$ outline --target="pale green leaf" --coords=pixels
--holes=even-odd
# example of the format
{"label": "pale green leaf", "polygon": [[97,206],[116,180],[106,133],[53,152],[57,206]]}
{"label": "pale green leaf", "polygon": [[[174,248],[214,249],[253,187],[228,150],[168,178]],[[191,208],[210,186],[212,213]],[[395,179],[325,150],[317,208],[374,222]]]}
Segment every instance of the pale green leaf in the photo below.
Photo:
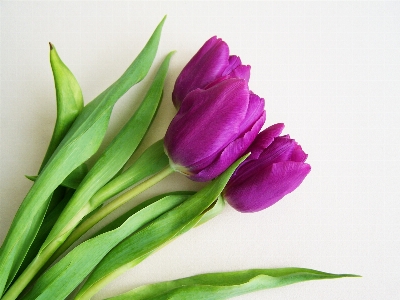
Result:
{"label": "pale green leaf", "polygon": [[309,269],[299,268],[282,268],[280,269],[256,269],[240,271],[203,274],[176,280],[163,282],[141,286],[118,296],[107,299],[112,300],[126,300],[130,299],[141,300],[190,300],[194,299],[199,300],[214,300],[227,299],[244,294],[266,289],[275,288],[295,283],[313,280],[331,279],[347,277],[357,277],[356,275],[344,274],[331,274]]}
{"label": "pale green leaf", "polygon": [[50,42],[50,61],[53,74],[56,92],[57,108],[57,117],[51,140],[41,166],[40,170],[43,168],[62,140],[75,120],[82,110],[84,105],[82,91],[76,79],[72,73],[60,58],[54,46]]}

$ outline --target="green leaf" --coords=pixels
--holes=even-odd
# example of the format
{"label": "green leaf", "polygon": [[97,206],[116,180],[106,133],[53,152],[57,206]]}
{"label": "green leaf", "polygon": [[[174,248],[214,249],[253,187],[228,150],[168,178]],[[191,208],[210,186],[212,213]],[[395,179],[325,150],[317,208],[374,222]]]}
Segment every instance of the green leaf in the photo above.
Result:
{"label": "green leaf", "polygon": [[[64,187],[70,188],[76,190],[88,172],[88,168],[86,164],[82,164],[68,175],[60,185]],[[36,180],[38,176],[35,176],[25,175],[26,178],[32,181],[36,181]]]}
{"label": "green leaf", "polygon": [[65,195],[62,201],[59,202],[51,211],[47,213],[39,230],[25,257],[23,262],[16,276],[16,279],[20,275],[36,256],[42,244],[45,240],[62,211],[65,207],[69,200],[72,196],[74,190],[69,190]]}
{"label": "green leaf", "polygon": [[195,226],[199,226],[213,218],[220,214],[223,210],[225,206],[225,202],[220,195],[217,200],[217,201],[214,202],[212,206],[209,207],[202,215],[201,219],[197,222]]}
{"label": "green leaf", "polygon": [[[128,235],[145,226],[157,217],[179,205],[185,201],[195,193],[188,191],[179,191],[165,194],[154,197],[142,203],[130,211],[130,216],[121,223],[119,219],[107,228],[114,228],[108,231],[102,230],[102,233],[96,233],[94,237],[76,247],[64,258],[50,269],[42,276],[29,294],[25,295],[26,299],[46,299],[50,297],[53,299],[63,299],[92,271],[95,266],[107,252],[111,250],[118,242],[123,240]],[[179,235],[187,231],[193,227],[208,220],[217,213],[221,211],[221,203],[217,204],[213,203],[209,209],[189,222],[178,234]],[[153,252],[149,252],[149,254],[140,258],[141,261]]]}
{"label": "green leaf", "polygon": [[121,241],[141,227],[173,208],[185,201],[191,195],[183,194],[176,195],[172,194],[157,199],[156,201],[150,200],[150,204],[145,206],[130,217],[120,226],[113,230],[97,236],[81,244],[76,247],[62,259],[39,278],[31,291],[26,295],[24,299],[63,299],[71,293],[74,289],[93,269],[110,250]]}
{"label": "green leaf", "polygon": [[347,277],[358,277],[357,275],[343,274],[331,274],[309,269],[299,268],[282,268],[278,269],[256,269],[241,271],[203,274],[176,280],[163,282],[141,286],[121,295],[107,299],[118,300],[132,299],[139,300],[173,300],[194,299],[199,300],[203,299],[208,300],[227,299],[244,294],[266,289],[275,288],[300,282],[314,280],[331,279]]}
{"label": "green leaf", "polygon": [[[133,185],[133,188],[114,199],[106,205],[93,211],[82,220],[77,227],[75,227],[62,244],[54,253],[44,267],[48,266],[60,256],[76,241],[99,221],[118,207],[131,199],[141,191],[143,191],[169,174],[173,172],[169,165],[169,161],[164,151],[163,142],[164,141],[160,140],[148,148],[130,168],[125,172],[116,177],[94,194],[87,205],[93,208],[94,204],[102,203],[116,195],[128,187]],[[143,180],[151,175],[149,179]],[[140,184],[135,184],[139,182],[140,180]]]}
{"label": "green leaf", "polygon": [[179,206],[169,211],[147,226],[126,239],[113,249],[99,264],[82,287],[75,299],[88,299],[92,296],[107,283],[129,269],[137,264],[150,254],[170,241],[182,231],[186,231],[185,228],[192,223],[197,223],[199,218],[204,211],[217,199],[237,166],[243,159],[243,157],[217,178],[201,190]]}
{"label": "green leaf", "polygon": [[[94,154],[99,147],[104,137],[108,125],[111,112],[114,105],[119,98],[135,84],[144,78],[152,64],[157,50],[164,18],[142,51],[121,77],[113,84],[85,107],[72,126],[45,166],[19,208],[0,251],[0,295],[3,294],[4,288],[12,279],[19,267],[34,238],[37,233],[46,211],[52,193],[64,180],[70,173]],[[20,293],[22,288],[29,282],[30,278],[23,278],[15,283],[10,289],[7,297],[13,299]],[[35,276],[29,273],[28,277]]]}
{"label": "green leaf", "polygon": [[57,115],[56,122],[51,140],[41,166],[40,170],[43,168],[62,140],[75,120],[82,110],[84,105],[82,91],[76,79],[72,73],[60,58],[54,46],[50,42],[50,61],[53,73],[56,92],[57,106]]}
{"label": "green leaf", "polygon": [[191,196],[196,192],[188,191],[175,191],[177,192],[173,192],[156,196],[141,203],[125,213],[120,216],[108,224],[92,235],[92,237],[94,237],[106,232],[113,230],[117,228],[123,224],[126,220],[139,211],[144,208],[160,200],[161,199],[171,195],[186,195],[187,197]]}
{"label": "green leaf", "polygon": [[172,53],[170,53],[165,59],[160,67],[150,88],[139,108],[123,128],[113,140],[89,172],[80,185],[59,218],[42,247],[44,249],[55,240],[58,242],[65,240],[71,232],[82,219],[86,215],[103,203],[106,199],[101,199],[104,201],[95,201],[99,198],[92,198],[95,193],[110,180],[114,177],[116,173],[120,170],[134,152],[146,133],[157,111],[161,99],[164,82]]}

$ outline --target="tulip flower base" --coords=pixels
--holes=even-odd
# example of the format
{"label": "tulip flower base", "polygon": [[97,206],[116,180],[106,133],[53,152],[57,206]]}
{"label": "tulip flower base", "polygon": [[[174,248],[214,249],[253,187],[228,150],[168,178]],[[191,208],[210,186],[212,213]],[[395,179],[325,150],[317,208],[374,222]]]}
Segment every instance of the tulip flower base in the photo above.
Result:
{"label": "tulip flower base", "polygon": [[[165,17],[156,28],[142,50],[123,74],[91,102],[84,106],[81,88],[73,74],[59,56],[54,45],[50,43],[50,63],[53,73],[56,91],[57,117],[53,134],[37,175],[27,177],[34,182],[15,216],[0,250],[0,298],[4,300],[25,299],[64,299],[73,296],[77,299],[89,299],[109,282],[135,266],[182,234],[222,213],[225,203],[229,204],[239,212],[256,212],[267,208],[298,188],[311,170],[306,154],[298,143],[288,135],[281,135],[284,125],[280,123],[266,127],[265,101],[249,88],[250,65],[243,65],[239,56],[230,55],[228,45],[220,38],[212,37],[204,44],[183,69],[175,83],[172,95],[164,95],[178,109],[163,138],[146,149],[141,155],[131,159],[144,139],[157,113],[163,97],[164,84],[173,52],[165,55],[142,102],[128,121],[103,152],[94,157],[104,139],[113,109],[119,98],[147,75],[156,56]],[[300,268],[276,268],[205,274],[141,287],[110,299],[225,299],[254,291],[310,280],[355,277],[347,274],[338,275]],[[76,243],[87,231],[116,209],[174,172],[178,172],[194,181],[208,182],[200,191],[176,191],[156,196],[141,203],[101,229],[91,237],[84,237],[82,242]],[[87,163],[90,158],[93,166],[89,168]]]}

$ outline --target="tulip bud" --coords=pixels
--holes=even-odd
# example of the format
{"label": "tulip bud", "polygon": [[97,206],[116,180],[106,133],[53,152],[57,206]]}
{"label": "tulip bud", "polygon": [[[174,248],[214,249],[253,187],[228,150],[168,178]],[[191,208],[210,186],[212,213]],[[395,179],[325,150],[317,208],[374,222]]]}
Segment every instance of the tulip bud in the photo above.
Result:
{"label": "tulip bud", "polygon": [[208,181],[218,176],[237,159],[244,154],[254,140],[265,121],[264,100],[249,91],[246,80],[234,78],[229,78],[212,85],[206,89],[196,89],[187,94],[180,108],[171,123],[165,135],[164,144],[166,152],[169,157],[172,168],[197,181]]}
{"label": "tulip bud", "polygon": [[223,197],[232,207],[241,212],[256,212],[264,209],[272,205],[294,190],[299,186],[311,169],[310,165],[305,162],[307,155],[297,143],[287,135],[285,136],[279,136],[283,129],[284,124],[275,124],[262,132],[258,135],[254,142],[249,148],[251,154],[237,169],[226,186],[223,193]]}
{"label": "tulip bud", "polygon": [[233,55],[229,56],[229,47],[224,41],[214,36],[207,41],[199,50],[183,69],[176,81],[172,95],[173,102],[176,108],[180,107],[183,100],[188,93],[198,88],[204,89],[211,83],[215,81],[221,81],[228,78],[238,78],[243,79],[248,82],[250,75],[250,66],[242,65],[239,57]]}

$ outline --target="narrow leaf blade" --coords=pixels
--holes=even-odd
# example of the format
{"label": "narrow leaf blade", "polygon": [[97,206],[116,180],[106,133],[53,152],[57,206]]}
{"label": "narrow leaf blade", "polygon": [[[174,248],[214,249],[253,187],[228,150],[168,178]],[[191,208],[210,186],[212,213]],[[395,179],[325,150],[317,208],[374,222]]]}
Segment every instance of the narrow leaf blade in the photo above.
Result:
{"label": "narrow leaf blade", "polygon": [[77,117],[81,112],[84,105],[82,91],[75,77],[59,56],[54,46],[50,42],[50,62],[53,73],[56,92],[57,108],[57,117],[51,140],[41,166],[40,170],[43,168],[62,140]]}
{"label": "narrow leaf blade", "polygon": [[265,289],[275,288],[296,283],[313,280],[333,279],[347,277],[357,277],[356,275],[346,274],[331,274],[310,269],[298,268],[282,268],[280,269],[256,269],[240,271],[203,274],[176,280],[163,282],[141,286],[121,295],[113,297],[108,300],[124,300],[131,299],[142,300],[187,299],[210,300],[225,299]]}

